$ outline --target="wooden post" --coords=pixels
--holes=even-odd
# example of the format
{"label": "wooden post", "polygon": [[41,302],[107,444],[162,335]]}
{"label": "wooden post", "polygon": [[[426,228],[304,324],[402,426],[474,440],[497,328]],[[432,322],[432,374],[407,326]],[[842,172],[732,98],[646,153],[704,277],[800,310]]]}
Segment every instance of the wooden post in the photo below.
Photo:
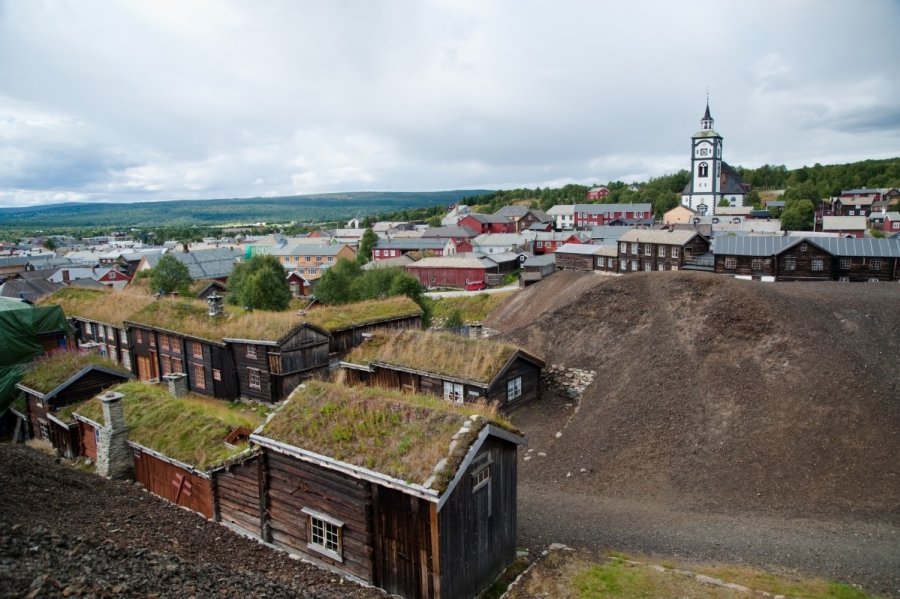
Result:
{"label": "wooden post", "polygon": [[271,531],[267,521],[268,494],[267,490],[269,486],[268,474],[268,470],[266,462],[266,451],[260,453],[257,464],[258,468],[259,500],[259,508],[260,538],[267,543],[272,541]]}

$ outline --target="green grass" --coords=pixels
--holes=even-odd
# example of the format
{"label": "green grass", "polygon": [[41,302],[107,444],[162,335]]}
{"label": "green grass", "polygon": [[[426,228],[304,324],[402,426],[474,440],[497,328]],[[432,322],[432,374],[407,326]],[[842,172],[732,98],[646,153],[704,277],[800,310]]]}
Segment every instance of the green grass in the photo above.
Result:
{"label": "green grass", "polygon": [[427,299],[433,310],[433,319],[437,322],[445,322],[455,310],[459,310],[465,323],[483,322],[489,314],[515,292],[504,293],[490,294],[483,293],[472,296],[431,299]]}
{"label": "green grass", "polygon": [[126,375],[130,374],[130,372],[106,358],[93,353],[83,353],[75,351],[61,351],[36,358],[23,375],[20,384],[45,394],[53,390],[82,369],[93,364],[103,366]]}
{"label": "green grass", "polygon": [[[315,381],[295,390],[286,404],[264,428],[262,436],[355,465],[365,467],[409,482],[424,483],[439,460],[448,456],[451,438],[471,414],[478,414],[497,425],[510,430],[516,430],[489,406],[476,405],[457,406],[432,396],[414,395],[372,387],[343,387],[333,384]],[[440,491],[444,490],[452,473],[485,421],[473,426],[468,439],[461,439],[445,472],[449,476],[433,486]]]}
{"label": "green grass", "polygon": [[67,317],[80,317],[120,327],[137,311],[154,301],[152,297],[138,290],[133,290],[129,287],[128,291],[118,292],[68,288],[61,289],[43,299],[39,303],[43,305],[54,304],[60,305]]}
{"label": "green grass", "polygon": [[314,307],[306,313],[305,318],[310,322],[330,332],[337,331],[351,327],[378,321],[399,318],[422,315],[422,310],[411,298],[404,296],[398,296],[382,300],[372,300],[327,307]]}
{"label": "green grass", "polygon": [[[253,430],[264,421],[264,408],[237,403],[231,403],[191,395],[181,398],[173,398],[164,387],[137,382],[120,384],[111,390],[124,394],[124,413],[129,432],[129,440],[202,470],[207,469],[246,449],[246,443],[229,448],[223,441],[235,428],[244,427]],[[104,425],[100,401],[95,398],[74,408],[73,412]]]}

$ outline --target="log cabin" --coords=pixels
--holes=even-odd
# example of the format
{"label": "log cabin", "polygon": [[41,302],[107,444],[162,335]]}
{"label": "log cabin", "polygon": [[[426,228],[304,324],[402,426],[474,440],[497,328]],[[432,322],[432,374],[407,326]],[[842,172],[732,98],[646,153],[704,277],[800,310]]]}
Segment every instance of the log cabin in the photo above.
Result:
{"label": "log cabin", "polygon": [[[211,474],[213,468],[250,453],[248,438],[251,431],[260,425],[263,419],[259,412],[240,405],[231,406],[208,400],[193,393],[177,398],[170,395],[164,387],[135,381],[113,387],[111,391],[122,395],[124,420],[134,479],[155,495],[210,518],[216,519],[215,489]],[[100,398],[94,398],[76,406],[72,415],[80,430],[82,439],[81,454],[98,463],[98,440],[102,429],[114,425],[104,421]]]}
{"label": "log cabin", "polygon": [[642,271],[656,271],[679,270],[688,262],[701,257],[710,252],[710,240],[694,230],[650,230],[632,229],[621,236],[618,241],[619,273]]}
{"label": "log cabin", "polygon": [[556,266],[556,270],[576,270],[591,271],[595,269],[595,264],[594,259],[601,246],[577,243],[568,243],[556,249],[554,253]]}
{"label": "log cabin", "polygon": [[[260,538],[314,563],[402,597],[451,599],[477,596],[515,558],[517,449],[524,440],[511,426],[480,406],[451,404],[435,398],[368,387],[348,388],[312,380],[299,387],[271,420],[249,438],[260,448],[261,454],[231,468],[233,480],[217,477],[220,504],[240,513],[240,521],[254,528]],[[253,494],[260,504],[254,518]]]}
{"label": "log cabin", "polygon": [[50,443],[60,456],[72,459],[80,454],[80,437],[77,425],[66,408],[90,398],[107,388],[132,378],[132,374],[106,359],[94,354],[75,352],[58,352],[34,361],[16,386],[24,394],[25,400],[22,406],[27,438],[41,438]]}
{"label": "log cabin", "polygon": [[412,329],[421,329],[423,312],[420,306],[407,296],[398,296],[380,300],[373,300],[326,307],[315,307],[307,311],[304,315],[308,322],[328,332],[331,336],[329,350],[333,354],[342,354],[359,345],[369,335],[374,333]]}
{"label": "log cabin", "polygon": [[540,376],[544,361],[514,346],[483,339],[474,339],[446,333],[419,331],[403,331],[393,335],[374,335],[350,353],[341,363],[346,382],[439,396],[449,402],[461,403],[482,402],[496,402],[501,409],[508,410],[540,397]]}

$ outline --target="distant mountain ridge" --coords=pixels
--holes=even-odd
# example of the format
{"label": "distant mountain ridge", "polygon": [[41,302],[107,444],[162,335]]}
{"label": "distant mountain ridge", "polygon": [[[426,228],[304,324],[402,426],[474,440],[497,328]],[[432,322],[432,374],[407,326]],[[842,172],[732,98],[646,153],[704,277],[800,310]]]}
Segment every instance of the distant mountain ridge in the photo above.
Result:
{"label": "distant mountain ridge", "polygon": [[465,198],[489,193],[493,190],[450,190],[435,192],[350,192],[264,198],[241,198],[198,200],[176,200],[128,203],[68,203],[39,206],[0,208],[0,227],[134,226],[211,225],[256,222],[316,222],[331,221],[433,206],[454,204]]}

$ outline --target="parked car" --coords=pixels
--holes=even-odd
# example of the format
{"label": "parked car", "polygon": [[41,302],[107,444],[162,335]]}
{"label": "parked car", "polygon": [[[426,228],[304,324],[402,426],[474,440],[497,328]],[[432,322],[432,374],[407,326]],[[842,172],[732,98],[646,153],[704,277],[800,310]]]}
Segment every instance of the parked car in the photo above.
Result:
{"label": "parked car", "polygon": [[484,281],[473,281],[475,282],[470,282],[465,285],[465,291],[475,291],[485,289],[486,286]]}

